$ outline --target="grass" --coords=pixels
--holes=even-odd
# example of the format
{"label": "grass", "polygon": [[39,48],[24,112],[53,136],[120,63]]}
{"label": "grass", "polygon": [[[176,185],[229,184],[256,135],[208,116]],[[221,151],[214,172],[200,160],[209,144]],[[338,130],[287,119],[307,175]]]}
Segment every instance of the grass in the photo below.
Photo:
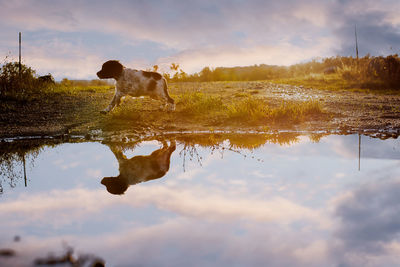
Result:
{"label": "grass", "polygon": [[266,105],[262,99],[249,96],[244,99],[233,102],[227,105],[227,116],[230,120],[237,121],[246,121],[250,123],[253,123],[261,121],[266,118],[267,118],[270,112],[270,108]]}
{"label": "grass", "polygon": [[311,116],[325,114],[322,105],[318,101],[312,100],[298,103],[282,102],[280,106],[276,107],[271,107],[266,104],[263,99],[252,97],[247,98],[231,104],[227,107],[227,114],[229,119],[248,123],[249,124],[257,124],[261,122],[276,123],[299,123],[306,120]]}
{"label": "grass", "polygon": [[323,90],[338,91],[364,92],[368,93],[379,94],[391,94],[398,95],[400,94],[400,90],[396,89],[392,89],[387,86],[381,81],[377,80],[372,82],[373,81],[366,82],[351,78],[345,79],[342,76],[346,74],[340,72],[333,74],[311,74],[292,78],[278,79],[271,80],[271,82],[278,84],[288,84],[297,86],[301,86]]}
{"label": "grass", "polygon": [[89,86],[77,85],[78,86],[70,85],[65,85],[57,83],[58,84],[49,85],[47,90],[46,91],[47,94],[52,93],[64,94],[75,95],[83,92],[92,93],[104,93],[108,92],[111,88],[114,88],[114,86],[106,85],[93,86],[93,85]]}
{"label": "grass", "polygon": [[[105,118],[105,123],[111,128],[117,124],[125,125],[131,123],[147,125],[164,125],[170,122],[186,125],[207,125],[211,126],[226,125],[236,125],[259,126],[274,124],[290,124],[303,122],[313,116],[318,116],[326,114],[322,106],[318,101],[312,100],[297,103],[291,102],[283,102],[279,105],[273,107],[267,104],[264,99],[250,95],[242,98],[232,97],[228,100],[220,95],[206,94],[202,92],[185,92],[185,93],[172,96],[176,99],[176,111],[172,112],[167,112],[154,106],[154,101],[143,99],[136,100],[130,99],[128,103],[124,103],[122,107],[117,108]],[[147,112],[143,115],[144,106],[148,108],[152,105],[151,112]]]}
{"label": "grass", "polygon": [[220,112],[222,107],[224,106],[223,100],[221,96],[208,95],[201,92],[187,92],[177,96],[177,105],[179,108],[179,112],[188,115],[192,115],[209,114],[215,112]]}
{"label": "grass", "polygon": [[[34,101],[29,100],[24,104],[17,101],[3,101],[0,105],[0,110],[4,115],[5,121],[11,130],[25,124],[31,127],[41,126],[39,132],[50,132],[65,131],[60,129],[68,128],[70,133],[77,133],[85,132],[89,129],[100,129],[104,132],[130,130],[139,133],[144,131],[163,130],[169,131],[184,130],[202,130],[211,131],[217,129],[241,130],[246,128],[269,129],[272,125],[290,127],[294,124],[303,122],[313,118],[309,117],[316,115],[325,120],[328,116],[324,117],[325,112],[321,104],[317,102],[291,102],[277,103],[267,98],[262,90],[254,88],[260,87],[261,82],[195,82],[191,83],[169,83],[170,94],[176,104],[176,111],[169,112],[162,108],[164,103],[152,100],[147,97],[138,99],[127,97],[122,101],[121,105],[106,115],[101,115],[100,111],[107,107],[112,98],[114,91],[113,86],[105,85],[98,86],[94,85],[74,85],[56,84],[47,88],[45,92],[34,96]],[[251,92],[258,91],[257,95]],[[44,123],[49,126],[43,127]]]}

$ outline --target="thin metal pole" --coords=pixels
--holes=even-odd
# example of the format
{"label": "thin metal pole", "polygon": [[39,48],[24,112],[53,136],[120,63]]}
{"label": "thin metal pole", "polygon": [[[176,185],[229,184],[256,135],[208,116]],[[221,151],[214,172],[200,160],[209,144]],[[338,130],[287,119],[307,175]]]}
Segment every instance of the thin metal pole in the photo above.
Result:
{"label": "thin metal pole", "polygon": [[359,150],[358,165],[358,169],[360,172],[360,163],[361,149],[361,135],[359,132]]}
{"label": "thin metal pole", "polygon": [[19,32],[19,76],[21,73],[21,32]]}
{"label": "thin metal pole", "polygon": [[25,188],[26,186],[27,188],[27,184],[26,169],[25,155],[25,153],[23,156],[24,173]]}
{"label": "thin metal pole", "polygon": [[355,35],[356,49],[356,55],[357,61],[359,59],[358,44],[357,31],[356,24],[355,27]]}

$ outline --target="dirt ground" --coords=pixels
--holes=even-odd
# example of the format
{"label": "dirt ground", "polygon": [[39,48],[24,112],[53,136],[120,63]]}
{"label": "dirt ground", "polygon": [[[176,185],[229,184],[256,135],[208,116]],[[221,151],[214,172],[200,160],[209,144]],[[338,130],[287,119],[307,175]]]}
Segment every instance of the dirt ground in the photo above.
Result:
{"label": "dirt ground", "polygon": [[[168,120],[157,120],[157,116],[162,117],[163,113],[159,111],[155,112],[155,106],[154,101],[147,99],[136,99],[143,103],[138,119],[127,124],[122,124],[115,128],[106,127],[107,115],[101,115],[99,111],[107,106],[113,95],[113,90],[102,92],[87,90],[66,94],[60,94],[23,103],[8,101],[2,101],[0,108],[0,139],[32,136],[39,137],[57,137],[80,136],[88,138],[95,136],[106,136],[129,132],[136,136],[153,134],[158,132],[201,131],[260,131],[280,131],[284,130],[312,132],[353,133],[359,132],[383,138],[396,137],[400,134],[400,95],[384,95],[361,92],[319,90],[300,86],[276,84],[262,81],[255,82],[178,83],[170,85],[172,95],[186,91],[195,90],[211,94],[221,94],[228,97],[238,97],[242,94],[249,94],[266,99],[267,103],[272,106],[280,105],[283,101],[288,102],[300,102],[312,99],[319,101],[329,115],[329,119],[312,118],[302,123],[293,125],[282,123],[281,124],[248,126],[240,125],[212,125],[186,121],[174,121],[170,116]],[[121,106],[132,104],[132,100],[128,100]],[[142,118],[152,118],[146,121]]]}
{"label": "dirt ground", "polygon": [[306,126],[304,130],[323,131],[357,132],[374,133],[391,136],[400,134],[400,95],[386,95],[361,92],[320,90],[309,88],[305,88],[301,86],[266,84],[261,83],[260,85],[264,88],[265,97],[272,102],[277,102],[290,99],[297,101],[304,101],[308,99],[316,99],[320,101],[327,112],[332,114],[331,120],[327,122],[319,121],[309,121],[310,128]]}

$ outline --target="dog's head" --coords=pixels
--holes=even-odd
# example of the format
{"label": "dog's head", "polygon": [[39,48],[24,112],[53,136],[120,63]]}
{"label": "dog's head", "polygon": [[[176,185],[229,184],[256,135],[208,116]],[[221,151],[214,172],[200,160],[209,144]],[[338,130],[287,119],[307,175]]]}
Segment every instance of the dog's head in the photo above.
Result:
{"label": "dog's head", "polygon": [[117,80],[121,75],[123,70],[123,66],[119,61],[115,60],[109,60],[102,65],[102,69],[98,72],[97,71],[97,75],[100,79],[104,79],[113,78]]}
{"label": "dog's head", "polygon": [[101,184],[105,185],[108,192],[112,194],[121,195],[127,190],[128,186],[127,182],[119,176],[117,177],[105,177],[101,180]]}

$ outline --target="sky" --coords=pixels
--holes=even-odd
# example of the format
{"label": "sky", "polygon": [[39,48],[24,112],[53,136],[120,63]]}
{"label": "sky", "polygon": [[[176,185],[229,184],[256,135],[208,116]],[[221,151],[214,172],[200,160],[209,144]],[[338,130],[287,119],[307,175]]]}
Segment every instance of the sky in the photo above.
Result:
{"label": "sky", "polygon": [[94,79],[96,73],[104,62],[110,59],[117,59],[127,67],[138,69],[148,69],[157,64],[162,72],[168,71],[171,63],[178,63],[183,70],[188,73],[199,72],[204,66],[216,67],[244,66],[258,64],[289,65],[317,58],[333,56],[355,56],[354,39],[354,28],[357,24],[358,39],[360,55],[386,55],[400,52],[400,1],[396,0],[235,0],[190,0],[186,1],[170,0],[124,0],[110,1],[98,0],[76,1],[42,0],[0,0],[0,63],[18,59],[18,32],[22,32],[22,51],[23,63],[34,68],[38,75],[53,74],[58,81],[65,77],[71,79]]}

